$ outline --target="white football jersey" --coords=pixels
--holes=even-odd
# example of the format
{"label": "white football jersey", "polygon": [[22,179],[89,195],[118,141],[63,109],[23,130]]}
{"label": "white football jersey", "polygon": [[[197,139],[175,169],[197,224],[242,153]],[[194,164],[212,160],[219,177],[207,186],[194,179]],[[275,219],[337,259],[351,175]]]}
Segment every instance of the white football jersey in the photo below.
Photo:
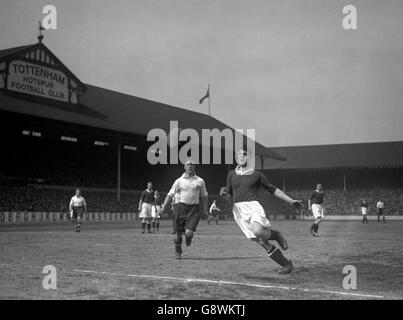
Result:
{"label": "white football jersey", "polygon": [[80,207],[86,205],[86,203],[84,197],[80,196],[77,197],[76,195],[71,198],[70,205],[74,207]]}

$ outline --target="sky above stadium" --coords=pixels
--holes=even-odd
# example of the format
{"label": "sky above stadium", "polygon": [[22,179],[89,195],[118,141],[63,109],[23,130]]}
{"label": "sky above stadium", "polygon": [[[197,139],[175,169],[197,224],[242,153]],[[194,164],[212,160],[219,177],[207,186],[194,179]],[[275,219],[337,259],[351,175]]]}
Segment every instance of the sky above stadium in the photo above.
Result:
{"label": "sky above stadium", "polygon": [[[57,7],[57,30],[46,30],[44,42],[74,74],[86,83],[200,112],[207,113],[207,100],[202,106],[198,103],[210,82],[212,116],[235,128],[255,128],[258,141],[269,147],[403,140],[403,0],[353,0],[349,1],[327,0],[258,0],[126,0],[118,1],[96,0],[62,0],[58,1],[0,0],[0,49],[36,42],[37,22],[43,18],[42,8],[49,3]],[[348,4],[356,5],[358,17],[358,30],[346,30],[342,27],[343,7]]]}

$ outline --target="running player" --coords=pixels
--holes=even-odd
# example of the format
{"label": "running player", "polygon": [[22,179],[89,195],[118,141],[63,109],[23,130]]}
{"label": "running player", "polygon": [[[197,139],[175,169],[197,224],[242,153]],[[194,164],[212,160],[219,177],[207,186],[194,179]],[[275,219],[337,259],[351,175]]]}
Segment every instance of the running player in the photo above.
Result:
{"label": "running player", "polygon": [[368,212],[368,208],[369,206],[367,200],[363,199],[361,202],[361,211],[363,218],[362,223],[369,223],[368,220],[367,216]]}
{"label": "running player", "polygon": [[384,215],[385,203],[382,197],[377,203],[378,215],[377,220],[379,224],[380,220],[380,216],[382,216],[383,220],[383,223],[386,223],[386,220]]}
{"label": "running player", "polygon": [[80,189],[76,189],[75,195],[72,197],[69,205],[70,213],[70,218],[74,225],[75,223],[75,231],[80,233],[81,229],[81,220],[84,213],[86,214],[87,212],[87,206],[86,202],[84,198],[81,194],[81,190]]}
{"label": "running player", "polygon": [[260,187],[273,194],[278,198],[283,200],[296,208],[302,207],[302,202],[291,198],[282,191],[270,183],[262,173],[254,169],[253,163],[248,163],[248,151],[244,148],[237,152],[237,167],[228,173],[226,187],[221,188],[220,194],[228,199],[232,196],[233,202],[233,212],[234,218],[238,225],[245,235],[248,238],[262,246],[267,252],[269,257],[275,262],[281,266],[280,274],[286,274],[292,272],[294,267],[292,261],[284,257],[283,253],[274,245],[268,241],[275,240],[283,250],[288,250],[288,244],[279,231],[271,229],[271,225],[266,216],[264,209],[258,201]]}
{"label": "running player", "polygon": [[139,216],[142,220],[142,231],[143,235],[145,232],[146,224],[147,226],[148,233],[151,233],[151,220],[152,218],[151,213],[152,205],[154,201],[154,195],[153,186],[152,182],[148,182],[147,185],[147,189],[142,192],[139,203],[139,208],[138,208],[140,212]]}
{"label": "running player", "polygon": [[164,202],[162,212],[164,212],[170,204],[177,192],[178,194],[178,204],[173,216],[173,228],[175,232],[174,240],[176,259],[181,259],[182,253],[182,235],[185,234],[186,245],[190,246],[192,241],[193,235],[200,219],[200,200],[202,203],[202,209],[204,214],[207,215],[207,207],[208,195],[204,180],[195,174],[195,163],[191,160],[187,160],[184,166],[185,173],[175,181]]}
{"label": "running player", "polygon": [[154,201],[152,207],[151,216],[152,214],[152,221],[153,231],[154,233],[159,231],[159,226],[160,214],[162,206],[161,207],[162,201],[161,197],[158,191],[155,191],[154,194]]}
{"label": "running player", "polygon": [[210,221],[215,220],[216,224],[218,224],[218,218],[221,211],[218,207],[217,205],[217,201],[215,199],[210,207],[209,211],[209,215],[207,221],[208,225],[210,222]]}
{"label": "running player", "polygon": [[318,233],[319,225],[323,219],[324,215],[323,203],[325,194],[324,193],[322,184],[317,184],[315,191],[313,192],[308,200],[308,206],[309,210],[311,210],[314,217],[314,221],[310,228],[310,231],[313,236],[318,236]]}

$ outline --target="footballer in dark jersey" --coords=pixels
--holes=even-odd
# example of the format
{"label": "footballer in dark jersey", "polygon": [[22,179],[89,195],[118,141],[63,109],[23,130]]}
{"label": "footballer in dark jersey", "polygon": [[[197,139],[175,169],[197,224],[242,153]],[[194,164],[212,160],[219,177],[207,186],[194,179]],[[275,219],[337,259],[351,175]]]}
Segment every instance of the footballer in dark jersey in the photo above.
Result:
{"label": "footballer in dark jersey", "polygon": [[284,251],[288,249],[288,244],[280,232],[272,228],[263,208],[259,202],[259,190],[261,187],[275,196],[283,200],[296,208],[302,208],[302,202],[291,198],[282,191],[270,183],[263,174],[255,169],[253,163],[248,163],[249,153],[245,148],[237,152],[237,160],[238,166],[229,172],[227,178],[227,185],[221,189],[220,195],[224,195],[228,198],[232,197],[234,218],[238,225],[245,235],[248,238],[264,247],[270,258],[282,267],[279,273],[284,274],[292,272],[294,267],[292,261],[286,258],[280,250],[268,241],[272,240],[276,241]]}
{"label": "footballer in dark jersey", "polygon": [[323,220],[324,214],[323,203],[325,195],[323,189],[322,184],[317,184],[316,188],[309,198],[308,200],[308,204],[309,210],[311,210],[314,217],[314,221],[310,228],[310,231],[313,236],[318,236],[319,225],[322,220]]}
{"label": "footballer in dark jersey", "polygon": [[154,201],[154,195],[153,186],[152,182],[148,182],[147,185],[147,189],[142,192],[140,199],[139,205],[139,209],[140,213],[139,216],[142,220],[142,233],[145,233],[145,228],[147,224],[147,227],[148,233],[151,233],[151,221],[152,217],[151,213],[152,209],[152,205]]}

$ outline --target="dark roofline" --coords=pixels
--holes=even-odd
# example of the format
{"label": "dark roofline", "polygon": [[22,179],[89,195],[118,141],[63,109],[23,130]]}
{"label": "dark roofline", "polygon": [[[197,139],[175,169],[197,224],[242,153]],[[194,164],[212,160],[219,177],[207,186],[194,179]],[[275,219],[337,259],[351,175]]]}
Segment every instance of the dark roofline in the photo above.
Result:
{"label": "dark roofline", "polygon": [[[166,109],[173,110],[180,112],[184,112],[193,114],[199,117],[203,117],[204,119],[211,120],[220,124],[222,128],[228,128],[232,130],[235,130],[218,119],[207,114],[200,112],[179,107],[170,105],[162,102],[131,95],[126,93],[122,93],[114,90],[93,85],[89,84],[85,84],[89,89],[93,88],[104,91],[109,92],[112,94],[121,95],[131,99],[135,98],[148,103],[157,104],[161,107]],[[285,157],[269,148],[256,141],[255,140],[256,146],[256,152],[259,156],[263,156],[265,158],[271,158],[280,161],[286,161]]]}
{"label": "dark roofline", "polygon": [[31,48],[33,46],[31,45],[27,45],[23,46],[15,47],[12,48],[0,50],[0,58],[6,57],[15,54],[17,52],[23,51],[23,50],[27,48]]}
{"label": "dark roofline", "polygon": [[305,148],[326,147],[334,147],[347,146],[351,146],[358,145],[356,146],[369,145],[379,144],[394,143],[403,143],[403,141],[401,140],[398,140],[394,141],[382,141],[362,142],[345,143],[327,144],[308,145],[288,146],[280,146],[272,147],[272,149],[290,149]]}
{"label": "dark roofline", "polygon": [[282,163],[270,160],[265,163],[265,170],[315,170],[342,169],[365,168],[398,168],[403,167],[403,141],[383,141],[381,142],[369,142],[359,143],[337,144],[317,145],[286,147],[274,147],[272,151],[277,152],[285,155],[289,160]]}

